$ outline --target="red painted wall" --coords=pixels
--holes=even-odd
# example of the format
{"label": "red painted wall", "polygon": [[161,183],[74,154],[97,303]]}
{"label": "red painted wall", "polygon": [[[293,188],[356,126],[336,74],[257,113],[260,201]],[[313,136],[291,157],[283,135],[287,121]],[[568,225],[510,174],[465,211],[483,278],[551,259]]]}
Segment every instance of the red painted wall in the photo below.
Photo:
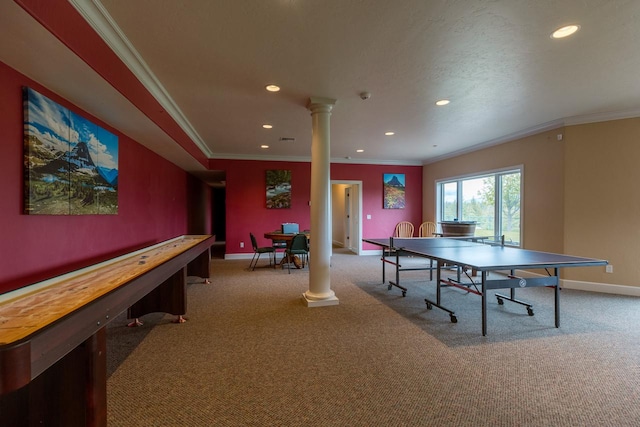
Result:
{"label": "red painted wall", "polygon": [[[4,292],[73,270],[124,253],[187,233],[187,173],[84,111],[77,108],[55,94],[0,62],[0,176],[0,222],[2,226],[0,249],[0,293]],[[28,86],[119,136],[119,213],[115,215],[64,216],[31,216],[22,214],[23,204],[23,129],[22,86]]]}
{"label": "red painted wall", "polygon": [[[272,243],[263,238],[264,232],[278,229],[283,222],[297,222],[301,230],[310,228],[310,208],[308,203],[310,199],[310,163],[296,162],[221,160],[211,161],[211,169],[226,170],[226,253],[248,253],[252,251],[249,233],[253,233],[256,237],[259,247]],[[292,201],[290,209],[267,209],[265,186],[266,170],[282,169],[291,170]],[[240,242],[244,242],[245,247],[240,249]]]}
{"label": "red painted wall", "polygon": [[[271,243],[263,237],[264,232],[277,229],[284,222],[298,222],[301,230],[310,228],[310,208],[308,203],[310,199],[311,163],[296,162],[222,160],[211,160],[210,169],[226,171],[226,252],[232,254],[252,252],[249,237],[250,232],[255,233],[260,247]],[[331,164],[331,180],[355,180],[362,181],[362,210],[363,238],[387,237],[392,235],[397,222],[404,220],[410,221],[417,225],[421,224],[422,210],[422,166],[394,166],[347,164]],[[292,209],[266,209],[265,174],[268,169],[287,169],[292,171]],[[405,174],[406,184],[406,209],[383,209],[383,173],[394,173]],[[365,244],[362,249],[375,249],[375,247]],[[240,242],[245,242],[245,247],[240,249]],[[371,220],[366,219],[367,214],[371,215]]]}
{"label": "red painted wall", "polygon": [[[422,166],[394,166],[350,164],[331,164],[331,180],[359,180],[363,181],[362,190],[362,238],[382,238],[392,236],[397,223],[401,221],[411,221],[417,228],[422,221]],[[405,174],[405,195],[406,207],[402,209],[383,209],[383,175],[387,173]],[[363,250],[380,248],[367,244],[363,244]],[[371,215],[371,219],[367,221],[367,215]]]}

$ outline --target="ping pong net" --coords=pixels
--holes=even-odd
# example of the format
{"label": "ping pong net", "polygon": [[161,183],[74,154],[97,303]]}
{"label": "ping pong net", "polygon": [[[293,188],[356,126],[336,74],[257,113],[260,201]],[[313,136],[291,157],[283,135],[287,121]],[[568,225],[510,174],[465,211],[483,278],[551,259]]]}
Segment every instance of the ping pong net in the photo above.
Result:
{"label": "ping pong net", "polygon": [[[499,235],[497,236],[477,236],[455,237],[438,237],[416,238],[406,238],[390,237],[385,244],[390,252],[400,251],[401,256],[403,252],[414,253],[418,255],[429,255],[431,249],[481,246],[485,245],[498,246],[505,246],[505,235]],[[382,243],[380,240],[378,244]]]}

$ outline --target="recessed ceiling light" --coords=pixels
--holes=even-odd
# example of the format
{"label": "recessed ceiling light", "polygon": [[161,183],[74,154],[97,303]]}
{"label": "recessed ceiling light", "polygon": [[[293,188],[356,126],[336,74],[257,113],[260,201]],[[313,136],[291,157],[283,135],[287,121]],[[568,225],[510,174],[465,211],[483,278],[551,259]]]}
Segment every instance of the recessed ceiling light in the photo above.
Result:
{"label": "recessed ceiling light", "polygon": [[267,91],[274,92],[278,92],[280,89],[280,87],[276,85],[270,84],[265,87]]}
{"label": "recessed ceiling light", "polygon": [[392,136],[396,133],[392,131],[387,131],[389,132],[385,132],[385,136]]}
{"label": "recessed ceiling light", "polygon": [[570,36],[576,32],[580,29],[580,25],[569,25],[560,28],[556,30],[551,34],[551,38],[558,39]]}
{"label": "recessed ceiling light", "polygon": [[362,149],[357,149],[356,151],[357,153],[361,153],[365,151]]}
{"label": "recessed ceiling light", "polygon": [[437,103],[434,103],[438,106],[442,106],[446,105],[450,103],[450,100],[446,99],[442,99],[435,102]]}
{"label": "recessed ceiling light", "polygon": [[272,129],[273,127],[272,125],[268,124],[263,124],[262,127],[266,129]]}
{"label": "recessed ceiling light", "polygon": [[269,147],[269,145],[261,145],[261,148],[266,149],[270,148]]}

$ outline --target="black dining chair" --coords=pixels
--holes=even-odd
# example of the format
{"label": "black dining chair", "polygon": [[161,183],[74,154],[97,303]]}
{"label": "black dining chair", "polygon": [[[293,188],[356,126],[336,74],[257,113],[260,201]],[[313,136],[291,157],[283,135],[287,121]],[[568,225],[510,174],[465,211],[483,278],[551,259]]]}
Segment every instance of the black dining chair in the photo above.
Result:
{"label": "black dining chair", "polygon": [[299,256],[302,264],[302,269],[308,262],[308,256],[309,250],[307,237],[305,233],[300,233],[295,235],[292,239],[290,243],[285,251],[285,256],[287,259],[287,263],[289,274],[291,270],[290,265],[294,260],[294,256]]}
{"label": "black dining chair", "polygon": [[254,235],[250,232],[250,236],[254,252],[254,254],[249,267],[253,272],[257,264],[261,254],[267,253],[269,257],[269,266],[275,265],[275,249],[272,247],[258,247],[256,239]]}
{"label": "black dining chair", "polygon": [[275,251],[274,256],[274,262],[278,262],[276,260],[278,251],[283,251],[283,255],[287,247],[287,241],[285,240],[281,240],[273,239],[272,242],[272,247],[273,247]]}

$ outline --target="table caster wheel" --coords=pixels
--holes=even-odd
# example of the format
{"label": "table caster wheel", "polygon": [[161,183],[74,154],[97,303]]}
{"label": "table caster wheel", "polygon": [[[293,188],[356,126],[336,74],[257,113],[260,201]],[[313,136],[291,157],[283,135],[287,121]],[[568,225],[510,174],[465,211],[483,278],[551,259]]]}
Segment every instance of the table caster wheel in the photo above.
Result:
{"label": "table caster wheel", "polygon": [[451,324],[452,323],[457,323],[457,317],[454,315],[450,315]]}
{"label": "table caster wheel", "polygon": [[529,316],[534,316],[534,313],[532,308],[531,307],[527,307],[527,311]]}
{"label": "table caster wheel", "polygon": [[497,303],[500,305],[504,305],[504,302],[502,298],[497,298]]}
{"label": "table caster wheel", "polygon": [[403,298],[404,297],[406,297],[406,293],[404,290],[402,293]]}
{"label": "table caster wheel", "polygon": [[392,285],[388,285],[388,290],[391,290],[392,289]]}
{"label": "table caster wheel", "polygon": [[427,309],[431,310],[433,306],[431,306],[433,305],[427,302],[426,305]]}

